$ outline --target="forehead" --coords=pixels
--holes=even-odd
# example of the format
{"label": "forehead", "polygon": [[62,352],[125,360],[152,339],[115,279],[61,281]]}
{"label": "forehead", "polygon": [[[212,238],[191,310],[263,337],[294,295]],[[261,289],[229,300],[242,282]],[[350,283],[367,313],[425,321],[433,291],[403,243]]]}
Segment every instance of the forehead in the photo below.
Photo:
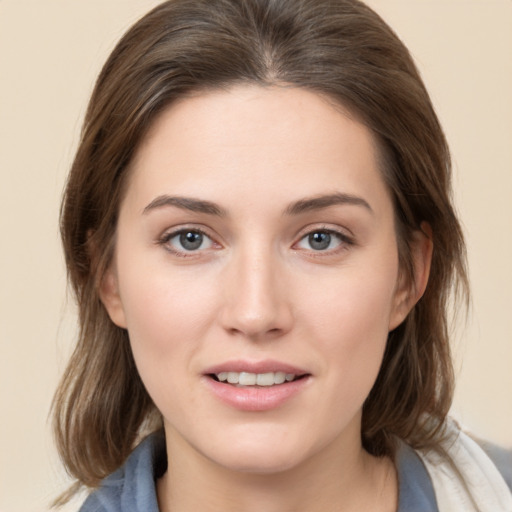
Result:
{"label": "forehead", "polygon": [[146,197],[160,193],[207,195],[214,199],[221,199],[222,192],[228,189],[247,199],[285,196],[287,191],[300,196],[337,192],[365,194],[386,193],[378,162],[375,139],[370,130],[346,110],[323,96],[300,88],[283,87],[236,86],[227,90],[203,92],[183,99],[169,106],[156,120],[138,149],[131,166],[131,184],[128,189]]}

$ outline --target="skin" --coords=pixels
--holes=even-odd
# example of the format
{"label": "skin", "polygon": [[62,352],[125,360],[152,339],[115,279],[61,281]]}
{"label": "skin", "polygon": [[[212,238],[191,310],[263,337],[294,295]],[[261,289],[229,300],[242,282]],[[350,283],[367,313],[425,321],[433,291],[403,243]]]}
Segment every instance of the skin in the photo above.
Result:
{"label": "skin", "polygon": [[[192,96],[170,106],[155,122],[133,160],[126,194],[121,204],[114,260],[102,283],[101,297],[114,323],[128,330],[135,361],[146,387],[163,416],[170,467],[157,486],[161,511],[212,510],[304,511],[397,510],[397,479],[391,460],[374,458],[362,449],[360,435],[362,406],[377,377],[389,331],[401,323],[423,292],[427,282],[431,253],[430,240],[418,233],[413,244],[415,287],[404,281],[399,270],[393,206],[380,172],[373,135],[362,123],[317,94],[292,87],[237,86],[225,91],[213,91]],[[221,402],[205,385],[205,369],[234,359],[255,362],[270,359],[292,364],[308,372],[307,384],[284,404],[266,411],[243,411]],[[187,250],[180,241],[180,229],[202,243],[197,249]],[[193,212],[182,198],[208,201],[209,208]],[[335,195],[344,199],[328,206],[306,200]],[[312,235],[331,238],[326,247],[312,244]]]}

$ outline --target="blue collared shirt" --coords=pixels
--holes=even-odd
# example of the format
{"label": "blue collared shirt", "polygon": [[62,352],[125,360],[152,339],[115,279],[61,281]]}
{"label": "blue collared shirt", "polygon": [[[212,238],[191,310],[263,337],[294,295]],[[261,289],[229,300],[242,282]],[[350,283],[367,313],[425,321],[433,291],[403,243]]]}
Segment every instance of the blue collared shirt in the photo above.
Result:
{"label": "blue collared shirt", "polygon": [[[150,436],[138,445],[121,468],[103,480],[102,485],[88,497],[79,512],[159,512],[156,491],[155,482],[166,470],[165,436],[160,432]],[[396,461],[399,483],[399,501],[398,512],[438,512],[433,486],[425,466],[414,450],[402,442],[397,453]],[[484,443],[483,447],[498,466],[508,484],[512,488],[512,452]]]}

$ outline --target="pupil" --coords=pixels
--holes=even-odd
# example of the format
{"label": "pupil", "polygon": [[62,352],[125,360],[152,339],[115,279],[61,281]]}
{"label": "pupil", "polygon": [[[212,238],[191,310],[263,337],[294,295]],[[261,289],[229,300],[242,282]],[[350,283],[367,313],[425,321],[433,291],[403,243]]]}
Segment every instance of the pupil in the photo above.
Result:
{"label": "pupil", "polygon": [[329,233],[321,232],[317,232],[309,235],[309,242],[311,247],[316,250],[324,250],[328,248],[330,244],[331,240],[331,236]]}
{"label": "pupil", "polygon": [[187,250],[194,250],[199,248],[202,244],[203,240],[203,236],[201,233],[193,232],[187,232],[180,235],[180,242],[183,248]]}

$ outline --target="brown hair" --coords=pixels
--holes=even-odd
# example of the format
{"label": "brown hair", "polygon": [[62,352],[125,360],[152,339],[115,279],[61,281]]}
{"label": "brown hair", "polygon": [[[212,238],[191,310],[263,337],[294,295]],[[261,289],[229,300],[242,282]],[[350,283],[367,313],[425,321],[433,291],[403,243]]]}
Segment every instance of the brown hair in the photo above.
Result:
{"label": "brown hair", "polygon": [[403,323],[390,334],[381,371],[363,409],[362,437],[365,448],[374,455],[392,455],[396,436],[416,447],[436,447],[452,399],[453,377],[448,337],[447,303],[454,284],[459,291],[467,292],[464,240],[450,200],[450,157],[445,138],[418,72],[405,46],[385,23],[369,8],[357,0],[171,0],[156,7],[128,31],[109,57],[98,79],[86,114],[81,140],[68,180],[61,212],[61,230],[69,278],[78,301],[80,326],[78,342],[54,399],[54,424],[58,448],[68,470],[82,484],[95,487],[101,479],[121,465],[141,435],[157,428],[159,416],[136,371],[126,331],[112,324],[98,296],[98,286],[113,254],[118,209],[127,179],[127,168],[138,146],[157,115],[174,100],[197,90],[227,87],[235,83],[288,84],[326,95],[357,114],[373,132],[380,148],[382,171],[394,201],[401,269],[412,280],[409,243],[423,221],[431,226],[434,249],[430,280],[425,294]]}

